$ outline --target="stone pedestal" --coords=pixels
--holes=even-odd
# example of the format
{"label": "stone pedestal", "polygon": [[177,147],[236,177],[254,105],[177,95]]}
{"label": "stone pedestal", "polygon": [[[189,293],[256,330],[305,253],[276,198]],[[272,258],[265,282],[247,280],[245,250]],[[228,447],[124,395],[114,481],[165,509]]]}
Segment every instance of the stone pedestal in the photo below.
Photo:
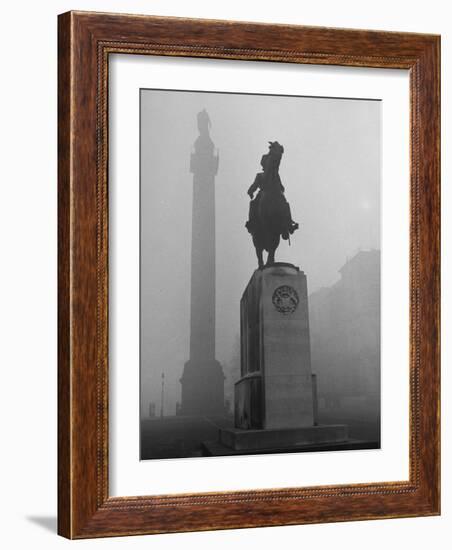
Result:
{"label": "stone pedestal", "polygon": [[333,443],[347,440],[347,426],[317,426],[317,411],[316,382],[311,370],[308,304],[306,275],[292,264],[277,263],[270,267],[255,271],[241,299],[241,378],[235,385],[235,430],[221,430],[220,443],[237,450],[252,449],[270,449],[274,446],[279,448],[293,445]]}

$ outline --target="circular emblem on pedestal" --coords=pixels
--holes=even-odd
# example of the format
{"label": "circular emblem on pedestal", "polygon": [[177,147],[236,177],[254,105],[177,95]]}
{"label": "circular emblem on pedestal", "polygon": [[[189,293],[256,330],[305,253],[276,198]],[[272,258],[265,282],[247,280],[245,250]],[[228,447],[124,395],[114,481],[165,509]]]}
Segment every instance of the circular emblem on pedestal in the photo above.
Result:
{"label": "circular emblem on pedestal", "polygon": [[296,291],[293,287],[287,285],[283,285],[275,289],[272,297],[272,301],[276,309],[281,313],[286,314],[290,314],[294,312],[297,308],[299,301],[299,297]]}

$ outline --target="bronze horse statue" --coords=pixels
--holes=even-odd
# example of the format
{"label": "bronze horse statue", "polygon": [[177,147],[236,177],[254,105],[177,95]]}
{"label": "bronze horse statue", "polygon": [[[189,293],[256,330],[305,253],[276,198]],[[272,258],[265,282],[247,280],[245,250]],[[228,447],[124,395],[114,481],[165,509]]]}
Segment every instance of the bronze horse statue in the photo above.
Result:
{"label": "bronze horse statue", "polygon": [[[261,270],[264,266],[263,257],[263,251],[266,250],[268,254],[266,266],[272,265],[275,261],[275,252],[280,242],[280,238],[287,240],[294,231],[300,226],[292,220],[289,204],[284,195],[285,190],[279,175],[279,167],[284,149],[276,140],[275,142],[270,142],[268,153],[262,156],[261,163],[263,171],[257,174],[254,182],[247,191],[251,199],[249,211],[249,219],[246,226],[252,237],[258,260],[258,265]],[[254,193],[259,190],[258,195],[253,199]]]}

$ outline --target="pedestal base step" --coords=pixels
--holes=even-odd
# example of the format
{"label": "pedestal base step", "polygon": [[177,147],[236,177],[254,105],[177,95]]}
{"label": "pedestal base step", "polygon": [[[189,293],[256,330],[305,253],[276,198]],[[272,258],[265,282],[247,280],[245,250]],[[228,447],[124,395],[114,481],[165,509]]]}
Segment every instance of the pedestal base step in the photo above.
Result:
{"label": "pedestal base step", "polygon": [[280,449],[289,449],[292,447],[297,447],[347,442],[348,438],[348,429],[346,425],[320,425],[296,428],[284,429],[267,429],[253,430],[231,429],[220,429],[219,434],[219,443],[236,451],[246,451]]}
{"label": "pedestal base step", "polygon": [[270,449],[248,450],[235,450],[224,445],[218,441],[205,441],[202,443],[203,451],[203,456],[233,456],[266,454],[291,453],[325,452],[332,451],[340,451],[380,449],[380,444],[378,441],[350,439],[345,442],[338,442],[336,443],[294,446],[286,448],[278,448],[274,447]]}

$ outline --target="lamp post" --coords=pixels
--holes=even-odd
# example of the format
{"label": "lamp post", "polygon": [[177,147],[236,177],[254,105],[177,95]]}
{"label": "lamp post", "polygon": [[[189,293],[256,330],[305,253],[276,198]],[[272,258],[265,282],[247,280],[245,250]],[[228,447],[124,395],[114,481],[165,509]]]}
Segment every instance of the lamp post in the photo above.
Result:
{"label": "lamp post", "polygon": [[164,404],[164,372],[162,372],[161,377],[162,380],[161,385],[161,404],[160,417],[163,418]]}

